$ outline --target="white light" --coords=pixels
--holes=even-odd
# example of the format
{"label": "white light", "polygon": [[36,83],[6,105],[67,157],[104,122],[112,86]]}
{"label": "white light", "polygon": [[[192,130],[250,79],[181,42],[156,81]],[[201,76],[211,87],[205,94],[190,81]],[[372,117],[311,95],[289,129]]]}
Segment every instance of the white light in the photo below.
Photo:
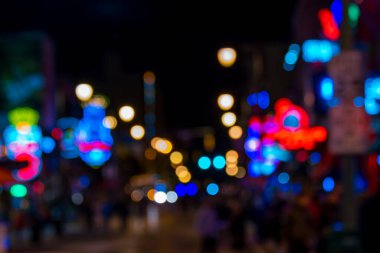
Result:
{"label": "white light", "polygon": [[130,106],[124,106],[120,108],[119,113],[120,118],[124,121],[127,122],[131,121],[134,117],[135,113],[134,109]]}
{"label": "white light", "polygon": [[133,138],[137,140],[139,140],[143,138],[145,134],[145,129],[140,125],[136,125],[131,128],[130,133],[132,137]]}
{"label": "white light", "polygon": [[71,198],[73,203],[76,205],[81,205],[83,202],[83,195],[80,193],[74,193]]}
{"label": "white light", "polygon": [[157,203],[162,204],[166,202],[167,198],[167,196],[165,192],[159,191],[155,193],[154,196],[154,201]]}
{"label": "white light", "polygon": [[236,59],[236,53],[235,49],[231,48],[223,48],[219,49],[217,54],[218,60],[221,65],[225,67],[230,67],[235,63]]}
{"label": "white light", "polygon": [[87,101],[92,97],[93,93],[93,88],[88,84],[80,84],[76,87],[75,91],[76,95],[77,96],[79,100],[83,101]]}
{"label": "white light", "polygon": [[219,106],[222,110],[227,110],[231,109],[234,103],[234,99],[232,95],[228,94],[223,94],[219,96],[217,101]]}
{"label": "white light", "polygon": [[178,197],[177,193],[173,191],[169,191],[167,194],[167,201],[170,203],[175,203],[177,201]]}
{"label": "white light", "polygon": [[231,112],[227,112],[222,115],[222,122],[224,126],[228,127],[233,126],[236,122],[236,116],[235,114]]}

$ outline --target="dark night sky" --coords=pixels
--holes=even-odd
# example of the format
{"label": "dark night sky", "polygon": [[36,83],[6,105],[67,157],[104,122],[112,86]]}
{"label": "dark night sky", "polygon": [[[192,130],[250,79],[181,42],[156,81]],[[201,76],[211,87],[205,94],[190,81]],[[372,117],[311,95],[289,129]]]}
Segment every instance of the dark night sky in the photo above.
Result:
{"label": "dark night sky", "polygon": [[[216,51],[220,46],[227,45],[235,46],[242,42],[292,41],[290,18],[297,0],[281,1],[231,1],[227,4],[222,3],[205,5],[206,1],[185,1],[111,0],[69,0],[55,1],[43,0],[37,1],[16,0],[3,3],[0,9],[0,33],[30,30],[43,30],[53,39],[56,50],[56,62],[57,76],[71,76],[81,78],[96,76],[103,71],[100,62],[104,57],[104,52],[112,51],[125,56],[123,70],[132,73],[140,73],[148,69],[155,70],[157,75],[157,89],[161,98],[166,115],[165,122],[168,127],[185,127],[213,125],[216,119],[216,96],[222,91],[235,90],[238,85],[233,83],[234,79],[239,73],[238,66],[233,69],[224,70],[217,64]],[[223,71],[230,71],[230,83],[215,81],[215,77]],[[189,107],[195,99],[194,107]],[[108,94],[111,99],[113,94]]]}

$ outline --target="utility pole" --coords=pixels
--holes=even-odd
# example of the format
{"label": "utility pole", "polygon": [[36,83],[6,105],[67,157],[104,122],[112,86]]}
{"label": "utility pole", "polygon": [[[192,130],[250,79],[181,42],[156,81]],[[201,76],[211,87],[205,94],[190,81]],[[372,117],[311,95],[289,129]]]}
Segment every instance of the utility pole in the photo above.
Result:
{"label": "utility pole", "polygon": [[330,133],[329,144],[330,152],[336,155],[340,158],[340,162],[342,181],[341,218],[343,225],[343,233],[339,239],[339,248],[341,253],[355,253],[359,250],[358,227],[358,205],[354,187],[355,175],[360,155],[365,155],[368,149],[368,122],[366,113],[364,107],[358,107],[354,105],[353,100],[357,97],[363,97],[364,93],[365,64],[363,53],[354,49],[354,43],[350,25],[348,11],[351,0],[343,0],[343,20],[341,26],[341,53],[333,58],[328,64],[328,71],[330,76],[334,82],[334,95],[339,101],[339,105],[329,109],[329,121]]}

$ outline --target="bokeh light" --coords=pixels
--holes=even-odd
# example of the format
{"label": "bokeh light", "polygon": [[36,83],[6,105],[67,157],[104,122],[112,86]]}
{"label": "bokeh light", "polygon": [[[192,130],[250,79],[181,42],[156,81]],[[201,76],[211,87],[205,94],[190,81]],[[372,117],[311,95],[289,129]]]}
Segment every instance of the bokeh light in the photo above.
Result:
{"label": "bokeh light", "polygon": [[236,122],[236,115],[232,112],[227,112],[222,115],[222,119],[221,119],[224,126],[228,127],[233,126]]}
{"label": "bokeh light", "polygon": [[217,169],[223,169],[226,165],[226,161],[224,157],[222,156],[216,156],[215,158],[214,156],[213,162],[213,166]]}
{"label": "bokeh light", "polygon": [[204,170],[210,168],[211,164],[211,162],[210,158],[207,157],[207,156],[203,156],[199,158],[198,161],[198,165],[200,168]]}
{"label": "bokeh light", "polygon": [[117,125],[117,119],[113,116],[107,116],[103,119],[103,123],[102,121],[104,127],[110,129],[115,129]]}
{"label": "bokeh light", "polygon": [[224,67],[230,67],[235,63],[237,55],[235,49],[228,47],[224,48],[222,48],[218,50],[217,57],[220,64]]}
{"label": "bokeh light", "polygon": [[206,189],[208,194],[211,195],[217,195],[219,191],[219,187],[218,185],[214,183],[211,183],[207,185]]}
{"label": "bokeh light", "polygon": [[176,192],[174,191],[169,191],[169,193],[168,191],[166,195],[167,199],[167,202],[171,203],[175,203],[178,199],[178,196]]}
{"label": "bokeh light", "polygon": [[12,186],[11,185],[10,192],[13,197],[15,197],[20,198],[25,197],[27,193],[27,189],[24,185],[20,184],[16,184]]}
{"label": "bokeh light", "polygon": [[75,93],[77,97],[80,101],[86,101],[90,100],[93,94],[93,90],[92,86],[88,84],[82,83],[77,86],[75,90]]}
{"label": "bokeh light", "polygon": [[121,119],[122,120],[126,122],[130,122],[134,118],[135,114],[135,109],[134,111],[133,107],[129,106],[125,105],[127,106],[122,106],[119,110],[119,116]]}
{"label": "bokeh light", "polygon": [[232,108],[234,104],[234,99],[232,95],[228,94],[222,94],[218,97],[217,101],[219,108],[223,110],[228,110]]}
{"label": "bokeh light", "polygon": [[154,201],[159,204],[162,204],[166,202],[167,198],[167,196],[165,192],[161,191],[157,191],[156,193],[155,191],[154,197]]}
{"label": "bokeh light", "polygon": [[170,159],[171,163],[173,163],[175,165],[181,164],[183,160],[183,156],[179,151],[175,151],[170,154]]}
{"label": "bokeh light", "polygon": [[142,190],[138,189],[134,190],[133,190],[131,194],[131,200],[135,202],[139,202],[143,199],[144,195],[144,192]]}
{"label": "bokeh light", "polygon": [[137,140],[141,140],[144,136],[145,134],[145,130],[143,126],[139,125],[135,125],[131,127],[130,133],[133,139]]}
{"label": "bokeh light", "polygon": [[241,127],[237,125],[230,127],[228,133],[230,138],[236,140],[241,138],[243,133],[243,131]]}

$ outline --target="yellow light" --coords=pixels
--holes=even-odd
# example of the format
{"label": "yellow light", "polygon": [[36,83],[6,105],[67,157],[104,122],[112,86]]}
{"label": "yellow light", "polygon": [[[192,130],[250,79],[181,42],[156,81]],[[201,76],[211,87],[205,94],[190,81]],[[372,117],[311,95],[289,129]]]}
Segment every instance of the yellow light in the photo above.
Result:
{"label": "yellow light", "polygon": [[178,177],[179,181],[183,183],[188,183],[191,179],[191,174],[187,171],[183,171],[183,173],[182,171]]}
{"label": "yellow light", "polygon": [[205,150],[209,151],[207,152],[212,152],[215,148],[215,138],[213,134],[205,134],[204,136],[203,143]]}
{"label": "yellow light", "polygon": [[103,126],[106,128],[111,129],[115,129],[117,125],[117,119],[113,116],[106,116],[103,120]]}
{"label": "yellow light", "polygon": [[236,115],[234,113],[230,112],[227,112],[222,115],[222,119],[221,119],[224,126],[228,127],[233,126],[236,122]]}
{"label": "yellow light", "polygon": [[156,148],[157,142],[162,139],[159,137],[155,137],[151,139],[151,145],[155,150]]}
{"label": "yellow light", "polygon": [[143,76],[144,83],[145,83],[149,85],[153,85],[155,83],[156,79],[155,74],[151,71],[146,71]]}
{"label": "yellow light", "polygon": [[155,150],[151,148],[147,148],[145,151],[145,158],[149,160],[154,160],[156,158],[157,154]]}
{"label": "yellow light", "polygon": [[188,171],[187,167],[183,166],[178,166],[175,171],[175,172],[178,177],[182,174],[181,173]]}
{"label": "yellow light", "polygon": [[147,196],[149,200],[154,201],[154,196],[156,192],[156,190],[155,189],[151,189],[147,192]]}
{"label": "yellow light", "polygon": [[231,150],[227,152],[226,155],[226,162],[229,163],[236,163],[238,159],[239,155],[238,154],[235,150]]}
{"label": "yellow light", "polygon": [[234,99],[232,95],[228,94],[222,94],[218,97],[217,102],[219,107],[223,110],[228,110],[232,108],[234,104]]}
{"label": "yellow light", "polygon": [[171,153],[170,156],[170,161],[175,165],[181,164],[183,160],[183,156],[180,152],[176,151],[175,151]]}
{"label": "yellow light", "polygon": [[100,106],[103,108],[104,108],[108,107],[109,103],[109,99],[106,97],[102,95],[97,95],[93,96],[89,102],[90,104]]}
{"label": "yellow light", "polygon": [[137,140],[141,140],[144,136],[145,134],[145,130],[143,126],[139,125],[135,125],[131,128],[130,133],[133,139]]}
{"label": "yellow light", "polygon": [[232,48],[222,48],[218,50],[217,57],[220,64],[224,67],[230,67],[235,63],[237,54],[236,55],[236,50]]}
{"label": "yellow light", "polygon": [[236,166],[232,166],[234,167],[227,167],[226,170],[226,174],[230,176],[236,176],[238,172],[238,167]]}
{"label": "yellow light", "polygon": [[93,90],[92,86],[88,84],[83,83],[81,84],[80,84],[76,87],[75,92],[78,99],[82,101],[87,101],[91,98],[93,94]]}
{"label": "yellow light", "polygon": [[123,121],[127,122],[131,121],[134,117],[135,113],[134,109],[130,106],[122,106],[119,111],[119,115],[120,117]]}
{"label": "yellow light", "polygon": [[240,139],[243,133],[243,131],[241,127],[237,125],[235,125],[230,128],[228,132],[229,136],[232,139],[236,139],[234,140]]}
{"label": "yellow light", "polygon": [[238,171],[236,175],[235,176],[235,177],[241,179],[242,177],[243,179],[246,174],[246,169],[243,167],[238,167]]}
{"label": "yellow light", "polygon": [[154,148],[158,151],[164,154],[169,154],[172,150],[173,147],[171,142],[165,139],[160,139],[156,141]]}

